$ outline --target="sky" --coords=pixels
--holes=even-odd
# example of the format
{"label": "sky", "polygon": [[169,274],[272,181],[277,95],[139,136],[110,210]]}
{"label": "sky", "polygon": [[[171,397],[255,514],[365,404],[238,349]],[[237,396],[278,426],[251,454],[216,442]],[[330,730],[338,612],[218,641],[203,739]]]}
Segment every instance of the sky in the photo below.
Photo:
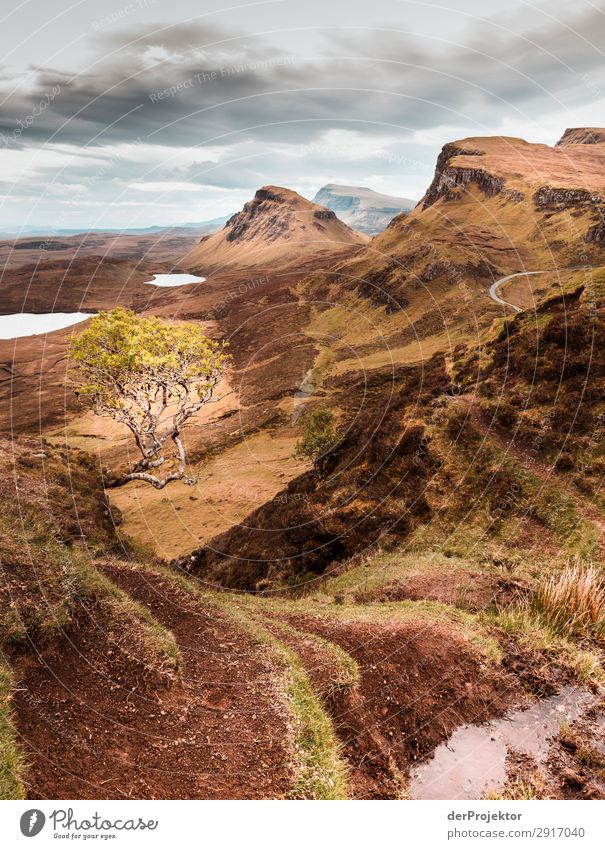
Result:
{"label": "sky", "polygon": [[568,126],[605,126],[605,2],[466,0],[415,2],[411,0],[261,0],[228,4],[214,0],[22,0],[4,0],[0,22],[0,229],[30,226],[64,228],[141,227],[203,221],[237,211],[262,184],[284,185],[310,198],[326,183],[367,186],[383,193],[419,200],[430,182],[440,148],[449,141],[479,135],[519,136],[533,142],[554,144]]}

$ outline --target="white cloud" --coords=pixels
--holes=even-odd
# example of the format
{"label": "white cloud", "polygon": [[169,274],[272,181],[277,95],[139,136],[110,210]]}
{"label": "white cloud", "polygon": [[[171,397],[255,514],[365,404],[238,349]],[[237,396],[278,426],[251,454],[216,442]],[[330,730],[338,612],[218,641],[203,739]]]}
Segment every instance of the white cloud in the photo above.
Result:
{"label": "white cloud", "polygon": [[[345,5],[321,3],[319,18],[292,4],[273,4],[270,19],[291,13],[304,17],[304,28],[265,35],[261,11],[239,11],[234,25],[233,13],[210,20],[179,18],[174,1],[173,25],[139,29],[133,20],[127,31],[108,27],[89,40],[78,31],[78,47],[89,54],[68,60],[79,71],[68,85],[64,54],[47,54],[49,68],[23,67],[24,82],[4,107],[0,130],[8,138],[18,115],[27,115],[54,78],[61,79],[61,93],[20,137],[19,144],[0,150],[0,182],[13,212],[41,223],[54,221],[56,211],[89,227],[92,209],[107,226],[145,224],[200,220],[236,210],[261,184],[287,185],[310,197],[326,182],[365,185],[388,194],[419,198],[429,184],[438,152],[445,142],[474,135],[503,134],[553,144],[567,126],[595,125],[605,97],[602,54],[586,40],[601,44],[605,16],[593,7],[538,0],[538,5],[494,0],[487,13],[499,16],[489,21],[479,0],[461,0],[454,9],[439,8],[441,27],[435,31],[435,7],[429,4],[403,4],[377,0],[373,6],[348,4],[345,28],[338,28]],[[241,64],[241,70],[202,83],[199,72]],[[15,67],[0,67],[0,89],[16,83]],[[151,94],[172,85],[178,93],[154,102]],[[292,52],[301,57],[280,65],[274,61]],[[393,24],[389,32],[380,18],[383,12]],[[334,26],[312,26],[333,18]],[[399,26],[404,5],[407,27]],[[235,31],[239,23],[249,34]]]}
{"label": "white cloud", "polygon": [[235,189],[225,188],[221,186],[208,185],[183,181],[151,181],[147,182],[136,182],[128,184],[128,188],[138,191],[145,192],[165,193],[172,192],[185,192],[204,193],[211,192],[216,193],[223,192],[239,192],[239,189]]}

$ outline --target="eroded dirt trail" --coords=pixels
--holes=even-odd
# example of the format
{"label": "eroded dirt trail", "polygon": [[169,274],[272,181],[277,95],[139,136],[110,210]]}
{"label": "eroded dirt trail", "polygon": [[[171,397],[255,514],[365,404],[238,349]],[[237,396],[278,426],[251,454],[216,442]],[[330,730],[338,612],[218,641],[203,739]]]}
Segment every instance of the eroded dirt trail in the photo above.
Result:
{"label": "eroded dirt trail", "polygon": [[[425,757],[470,716],[476,722],[503,714],[509,704],[524,700],[514,678],[502,670],[491,668],[474,652],[467,641],[432,623],[420,620],[409,622],[383,621],[361,622],[349,617],[340,622],[323,620],[319,615],[283,615],[276,620],[296,629],[296,634],[278,634],[296,650],[331,717],[349,768],[350,793],[353,798],[382,799],[406,797],[407,772],[418,760]],[[357,679],[344,683],[342,672],[335,664],[334,649],[346,654],[357,669]],[[314,637],[323,640],[324,650],[308,641]]]}
{"label": "eroded dirt trail", "polygon": [[159,574],[102,564],[103,572],[133,597],[151,608],[156,618],[175,635],[183,658],[181,678],[168,685],[149,686],[133,658],[119,655],[102,623],[81,619],[64,640],[40,660],[24,662],[20,669],[20,690],[15,701],[20,734],[28,762],[28,797],[33,798],[269,798],[287,795],[289,788],[289,717],[276,685],[281,671],[269,654],[222,614],[199,601]]}

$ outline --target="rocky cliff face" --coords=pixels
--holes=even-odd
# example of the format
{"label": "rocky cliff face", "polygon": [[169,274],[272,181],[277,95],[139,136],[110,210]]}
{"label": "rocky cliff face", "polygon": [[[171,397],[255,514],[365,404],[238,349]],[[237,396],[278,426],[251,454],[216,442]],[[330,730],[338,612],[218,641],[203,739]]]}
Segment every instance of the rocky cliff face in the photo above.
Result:
{"label": "rocky cliff face", "polygon": [[582,189],[557,188],[549,186],[542,186],[534,193],[533,197],[534,203],[537,209],[568,209],[573,207],[577,208],[597,205],[605,203],[604,198],[598,194]]}
{"label": "rocky cliff face", "polygon": [[480,167],[454,165],[451,161],[454,157],[460,156],[471,157],[483,157],[483,150],[462,148],[456,143],[451,143],[444,146],[438,158],[434,178],[429,188],[420,202],[421,207],[425,209],[441,198],[450,201],[463,199],[464,189],[474,182],[489,199],[504,192],[508,198],[514,202],[520,202],[523,198],[523,194],[517,191],[505,190],[505,183],[503,178]]}
{"label": "rocky cliff face", "polygon": [[541,211],[560,212],[571,212],[575,214],[587,213],[590,217],[589,227],[585,232],[584,241],[589,244],[601,245],[605,243],[605,195],[600,194],[580,189],[563,189],[544,186],[536,191],[533,198],[536,209]]}
{"label": "rocky cliff face", "polygon": [[381,194],[365,187],[343,186],[335,184],[327,184],[318,191],[314,198],[313,202],[325,206],[337,213],[340,219],[358,231],[370,235],[375,235],[383,231],[394,217],[403,212],[409,212],[415,205],[415,201],[405,198]]}
{"label": "rocky cliff face", "polygon": [[572,145],[583,144],[589,145],[605,143],[605,129],[599,128],[568,128],[564,133],[560,140],[557,142],[556,147],[564,147]]}
{"label": "rocky cliff face", "polygon": [[263,238],[270,242],[282,238],[289,238],[290,231],[295,225],[293,209],[289,207],[285,196],[267,189],[258,189],[253,200],[245,204],[242,210],[231,217],[227,222],[224,229],[227,241],[232,242],[250,241],[256,238]]}
{"label": "rocky cliff face", "polygon": [[[600,263],[598,250],[605,241],[605,130],[596,128],[575,128],[566,131],[557,146],[530,144],[521,139],[504,137],[471,138],[446,144],[438,157],[434,178],[425,195],[407,221],[410,228],[406,235],[396,219],[383,237],[403,244],[422,229],[424,242],[439,246],[438,267],[450,268],[458,247],[468,240],[468,256],[475,255],[474,267],[487,262],[496,274],[513,272],[523,267],[536,269],[577,265],[581,261],[594,266]],[[426,280],[427,275],[420,272],[420,280]]]}

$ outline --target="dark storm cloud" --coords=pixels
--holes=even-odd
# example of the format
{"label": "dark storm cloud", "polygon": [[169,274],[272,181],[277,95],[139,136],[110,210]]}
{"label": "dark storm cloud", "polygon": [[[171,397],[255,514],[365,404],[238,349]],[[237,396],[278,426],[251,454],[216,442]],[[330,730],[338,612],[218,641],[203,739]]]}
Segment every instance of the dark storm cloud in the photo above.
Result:
{"label": "dark storm cloud", "polygon": [[384,134],[387,127],[396,126],[400,136],[415,129],[458,123],[458,115],[496,126],[505,108],[519,116],[530,111],[533,116],[564,106],[575,106],[595,99],[595,86],[587,83],[601,78],[603,57],[594,45],[604,43],[605,17],[597,8],[573,21],[573,30],[559,22],[521,37],[487,22],[476,22],[461,47],[439,39],[418,41],[410,36],[380,29],[325,34],[325,47],[319,57],[295,56],[258,37],[199,26],[161,28],[143,36],[127,31],[118,38],[102,33],[96,36],[97,61],[78,75],[39,69],[27,89],[8,98],[0,114],[0,132],[7,138],[54,86],[60,86],[60,93],[12,145],[37,145],[49,141],[83,145],[111,144],[139,139],[170,146],[196,145],[219,138],[223,145],[249,140],[308,143],[330,128],[362,129],[364,133]]}

